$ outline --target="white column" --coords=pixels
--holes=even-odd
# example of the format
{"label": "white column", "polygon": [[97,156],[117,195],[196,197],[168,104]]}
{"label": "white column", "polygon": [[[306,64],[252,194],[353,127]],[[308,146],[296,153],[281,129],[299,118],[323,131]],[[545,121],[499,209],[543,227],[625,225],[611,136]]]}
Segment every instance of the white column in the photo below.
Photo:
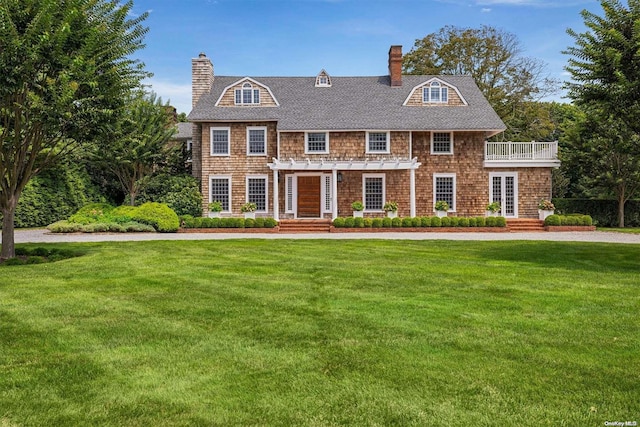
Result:
{"label": "white column", "polygon": [[279,184],[278,179],[279,173],[277,169],[273,169],[273,218],[277,221],[279,221]]}
{"label": "white column", "polygon": [[331,190],[332,198],[332,219],[334,219],[338,217],[338,206],[337,183],[337,170],[333,168],[332,173],[332,192]]}
{"label": "white column", "polygon": [[415,218],[416,214],[416,202],[415,179],[415,169],[411,168],[410,171],[410,216]]}

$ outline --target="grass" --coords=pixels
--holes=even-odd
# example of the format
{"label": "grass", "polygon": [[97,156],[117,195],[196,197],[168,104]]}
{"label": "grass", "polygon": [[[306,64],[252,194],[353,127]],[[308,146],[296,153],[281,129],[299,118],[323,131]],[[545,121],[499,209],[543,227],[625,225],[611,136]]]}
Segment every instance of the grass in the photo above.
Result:
{"label": "grass", "polygon": [[0,267],[0,426],[83,425],[120,426],[349,425],[516,426],[601,426],[606,421],[638,420],[639,375],[640,246],[631,245],[535,242],[351,241],[234,240],[230,241],[61,244],[44,246],[83,252],[84,256],[48,264]]}
{"label": "grass", "polygon": [[640,234],[640,228],[614,228],[598,227],[598,231],[618,232],[622,233],[633,234]]}

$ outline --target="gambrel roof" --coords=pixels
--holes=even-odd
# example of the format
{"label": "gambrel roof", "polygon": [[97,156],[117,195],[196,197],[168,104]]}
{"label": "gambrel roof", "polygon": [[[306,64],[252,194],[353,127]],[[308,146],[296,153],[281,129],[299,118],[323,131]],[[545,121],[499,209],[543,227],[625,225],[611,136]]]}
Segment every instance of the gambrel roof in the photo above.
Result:
{"label": "gambrel roof", "polygon": [[[251,79],[269,89],[279,102],[279,106],[216,106],[216,102],[223,96],[223,92],[244,77],[232,76],[215,76],[211,92],[203,95],[188,117],[193,122],[277,121],[279,131],[325,130],[330,131],[369,130],[413,130],[484,131],[491,135],[503,131],[506,127],[479,90],[471,76],[425,76],[403,75],[401,87],[390,87],[390,76],[354,77],[331,77],[331,87],[316,87],[316,77],[252,77]],[[464,99],[466,105],[441,105],[415,106],[403,105],[412,92],[435,78],[456,89]]]}

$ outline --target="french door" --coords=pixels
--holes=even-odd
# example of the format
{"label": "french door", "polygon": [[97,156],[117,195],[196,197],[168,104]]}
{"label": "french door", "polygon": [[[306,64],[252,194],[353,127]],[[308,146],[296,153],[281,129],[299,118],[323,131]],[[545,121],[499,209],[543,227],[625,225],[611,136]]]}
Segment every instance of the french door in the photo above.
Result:
{"label": "french door", "polygon": [[490,202],[499,202],[501,207],[500,215],[509,218],[518,218],[518,177],[517,172],[506,172],[504,173],[490,173],[490,187],[489,191],[490,197]]}

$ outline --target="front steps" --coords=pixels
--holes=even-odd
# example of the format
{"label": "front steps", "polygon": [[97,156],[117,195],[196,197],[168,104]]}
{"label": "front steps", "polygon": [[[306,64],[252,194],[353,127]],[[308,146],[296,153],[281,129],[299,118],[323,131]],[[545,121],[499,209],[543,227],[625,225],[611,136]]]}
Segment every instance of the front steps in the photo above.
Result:
{"label": "front steps", "polygon": [[328,233],[330,230],[331,220],[325,219],[311,219],[307,220],[293,219],[283,219],[279,221],[279,229],[281,233]]}
{"label": "front steps", "polygon": [[538,219],[524,218],[520,218],[516,219],[507,219],[507,226],[510,232],[541,232],[545,231],[544,225],[544,221]]}

